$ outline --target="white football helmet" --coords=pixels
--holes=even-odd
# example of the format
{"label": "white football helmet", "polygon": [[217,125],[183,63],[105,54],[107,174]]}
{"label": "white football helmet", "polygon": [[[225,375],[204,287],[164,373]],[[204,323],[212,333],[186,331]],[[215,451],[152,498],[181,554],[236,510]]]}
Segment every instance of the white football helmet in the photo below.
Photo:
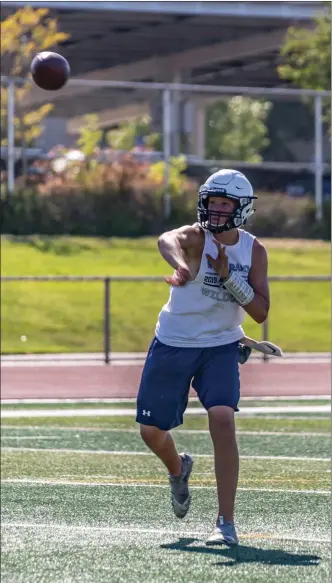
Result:
{"label": "white football helmet", "polygon": [[[247,178],[240,172],[230,169],[224,169],[212,174],[199,189],[198,202],[198,222],[206,229],[215,233],[226,231],[243,226],[255,211],[253,207],[253,201],[258,198],[253,194],[253,189]],[[230,198],[237,201],[237,205],[234,211],[231,213],[211,211],[208,207],[209,196]],[[219,221],[221,217],[228,217],[224,223],[219,225]]]}

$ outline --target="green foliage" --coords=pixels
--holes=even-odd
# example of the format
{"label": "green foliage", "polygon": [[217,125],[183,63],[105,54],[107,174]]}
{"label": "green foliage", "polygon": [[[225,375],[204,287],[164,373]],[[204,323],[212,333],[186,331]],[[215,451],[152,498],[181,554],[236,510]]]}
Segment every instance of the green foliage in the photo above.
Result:
{"label": "green foliage", "polygon": [[[29,75],[30,64],[35,54],[50,49],[70,37],[69,35],[58,31],[56,19],[50,18],[48,9],[34,9],[29,6],[25,6],[1,22],[1,33],[0,38],[2,75],[27,79]],[[23,141],[26,146],[32,145],[42,132],[42,120],[49,114],[53,107],[51,104],[45,104],[33,111],[27,112],[24,107],[24,100],[32,88],[27,82],[23,87],[15,87],[15,105],[19,114],[15,120],[15,135],[16,143],[19,144]],[[7,88],[1,86],[1,142],[3,146],[7,143],[6,134],[6,125],[8,98]]]}
{"label": "green foliage", "polygon": [[289,27],[284,44],[281,51],[281,55],[285,58],[285,63],[277,68],[281,78],[289,80],[302,89],[331,90],[331,4],[328,3],[330,13],[323,17],[316,18],[316,23],[314,29]]}
{"label": "green foliage", "polygon": [[227,101],[219,101],[209,106],[206,113],[206,157],[209,159],[217,159],[240,160],[251,162],[258,162],[262,160],[260,153],[269,143],[265,121],[271,108],[271,103],[252,99],[241,96],[237,96]]}
{"label": "green foliage", "polygon": [[[150,168],[129,159],[122,164],[117,163],[111,165],[97,164],[88,169],[79,164],[70,166],[61,174],[49,177],[45,183],[36,188],[17,192],[11,197],[10,204],[5,203],[5,189],[2,190],[3,201],[3,232],[18,234],[40,233],[45,234],[77,234],[107,236],[139,236],[159,233],[163,227],[163,207],[162,192],[156,178],[149,176]],[[174,188],[170,193],[173,201],[170,221],[175,225],[179,217],[188,219],[188,213],[195,209],[197,197],[196,189],[183,181],[180,192]]]}
{"label": "green foliage", "polygon": [[87,158],[91,157],[95,152],[100,143],[102,136],[102,130],[99,129],[98,119],[99,119],[97,114],[89,114],[84,117],[84,125],[80,126],[79,136],[77,140],[77,144],[78,148],[82,151]]}
{"label": "green foliage", "polygon": [[135,141],[137,137],[144,137],[146,146],[158,150],[162,149],[161,137],[160,134],[151,132],[150,126],[151,122],[151,117],[147,115],[121,124],[120,123],[119,127],[111,130],[107,133],[107,143],[113,148],[119,150],[129,151],[135,147]]}
{"label": "green foliage", "polygon": [[24,132],[24,141],[25,145],[33,145],[42,132],[42,123],[45,117],[51,112],[53,108],[53,104],[44,104],[38,108],[23,115],[20,119],[22,131]]}
{"label": "green foliage", "polygon": [[308,197],[299,198],[293,198],[286,196],[282,193],[270,194],[263,194],[259,193],[256,206],[257,211],[249,220],[248,225],[248,229],[256,235],[262,237],[278,237],[301,238],[307,238],[329,240],[331,231],[331,205],[330,201],[325,201],[323,208],[323,220],[320,222],[316,222],[315,215],[315,204],[313,199]]}
{"label": "green foliage", "polygon": [[[187,164],[184,156],[170,158],[168,178],[169,190],[175,195],[181,193],[185,187],[186,179],[184,172]],[[159,188],[159,190],[164,191],[165,165],[165,161],[160,161],[151,165],[148,171],[148,176]]]}
{"label": "green foliage", "polygon": [[[128,158],[123,164],[117,163],[112,165],[98,164],[90,168],[70,166],[64,173],[53,176],[49,176],[45,184],[25,190],[16,191],[7,203],[5,187],[2,191],[2,232],[19,235],[40,234],[49,235],[72,234],[72,235],[133,237],[159,234],[165,227],[163,215],[163,163],[159,163],[151,167],[139,164]],[[283,194],[266,194],[258,193],[257,211],[250,220],[248,227],[255,235],[269,237],[312,238],[330,240],[331,210],[330,202],[326,202],[324,208],[324,219],[321,223],[316,223],[314,201],[310,198],[293,199]],[[197,210],[197,185],[189,182],[181,173],[183,162],[180,158],[175,160],[169,193],[171,197],[171,214],[166,228],[174,228],[180,225],[195,222]]]}
{"label": "green foliage", "polygon": [[[315,19],[315,26],[313,29],[289,27],[284,44],[281,50],[281,54],[284,58],[285,63],[278,67],[279,76],[283,79],[290,80],[293,84],[302,89],[322,90],[331,91],[331,2],[325,3],[329,12],[323,17],[319,17]],[[324,118],[331,127],[331,106],[330,99],[323,100]]]}

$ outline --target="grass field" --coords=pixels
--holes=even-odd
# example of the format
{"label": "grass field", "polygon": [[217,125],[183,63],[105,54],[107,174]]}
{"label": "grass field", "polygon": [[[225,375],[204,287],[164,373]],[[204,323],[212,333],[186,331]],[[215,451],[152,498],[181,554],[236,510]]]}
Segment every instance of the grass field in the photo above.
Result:
{"label": "grass field", "polygon": [[[41,352],[97,352],[103,350],[103,289],[100,283],[59,283],[7,282],[2,285],[2,353]],[[170,270],[158,253],[155,239],[151,238],[135,240],[113,239],[107,240],[78,238],[42,238],[38,237],[22,238],[2,237],[2,275],[137,275],[166,275]],[[330,351],[329,315],[330,311],[330,283],[271,283],[271,312],[269,321],[270,339],[284,347],[284,351]],[[151,282],[144,283],[116,282],[111,285],[111,350],[116,351],[146,351],[153,333],[157,316],[163,304],[167,301],[169,290],[165,283]],[[330,275],[330,244],[321,242],[268,240],[264,241],[269,251],[269,275]],[[261,328],[248,318],[245,324],[246,334],[261,337]],[[27,342],[21,342],[21,336],[27,336]]]}
{"label": "grass field", "polygon": [[[205,540],[213,528],[216,509],[216,494],[211,440],[208,433],[206,416],[187,415],[184,425],[174,433],[179,450],[190,451],[195,461],[191,482],[193,501],[187,517],[180,522],[172,513],[166,473],[158,459],[151,455],[141,440],[133,416],[119,417],[75,417],[49,418],[45,404],[45,417],[7,418],[2,419],[2,554],[2,583],[62,583],[66,582],[103,583],[141,582],[156,583],[216,583],[224,580],[230,583],[284,583],[325,583],[330,580],[330,418],[311,415],[291,417],[291,406],[304,403],[295,401],[289,403],[289,416],[237,416],[238,441],[241,461],[239,487],[236,506],[236,519],[240,540],[239,548],[205,547]],[[27,407],[10,405],[10,409],[27,411]],[[252,402],[243,401],[241,407],[253,407]]]}

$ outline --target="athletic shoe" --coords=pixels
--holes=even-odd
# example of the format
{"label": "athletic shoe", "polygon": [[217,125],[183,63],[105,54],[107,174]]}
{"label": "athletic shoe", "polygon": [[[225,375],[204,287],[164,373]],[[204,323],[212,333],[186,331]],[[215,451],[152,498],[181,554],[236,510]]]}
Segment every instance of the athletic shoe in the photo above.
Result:
{"label": "athletic shoe", "polygon": [[193,467],[193,460],[189,454],[183,453],[179,455],[182,459],[182,470],[180,476],[173,476],[169,474],[169,480],[171,488],[171,495],[172,505],[175,515],[179,518],[184,518],[187,513],[188,512],[191,500],[191,496],[188,485],[189,478]]}
{"label": "athletic shoe", "polygon": [[225,521],[222,516],[221,516],[214,532],[208,539],[206,542],[206,545],[214,545],[225,544],[229,546],[235,546],[239,544],[239,542],[236,531],[234,523],[230,521]]}

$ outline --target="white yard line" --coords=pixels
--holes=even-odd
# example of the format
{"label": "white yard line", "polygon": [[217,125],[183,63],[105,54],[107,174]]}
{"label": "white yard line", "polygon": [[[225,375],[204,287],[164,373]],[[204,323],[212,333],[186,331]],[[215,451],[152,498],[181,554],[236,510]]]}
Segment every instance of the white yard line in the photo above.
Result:
{"label": "white yard line", "polygon": [[1,439],[4,440],[29,440],[33,439],[46,440],[50,440],[50,441],[63,439],[63,436],[45,436],[35,435],[31,435],[29,436],[2,436]]}
{"label": "white yard line", "polygon": [[[105,368],[104,353],[50,353],[48,354],[14,354],[2,355],[1,363],[1,367],[33,367],[37,368],[46,367],[54,367],[69,366],[74,367],[87,366]],[[328,352],[284,352],[283,358],[269,358],[269,361],[279,365],[290,364],[301,364],[305,363],[314,364],[321,364],[330,363],[332,355]],[[147,355],[145,352],[141,353],[110,353],[110,365],[114,367],[117,366],[143,366]],[[250,364],[262,366],[262,356],[256,353],[250,357]]]}
{"label": "white yard line", "polygon": [[[5,478],[1,480],[1,484],[43,485],[52,486],[71,486],[78,487],[82,486],[91,487],[97,487],[101,486],[110,487],[125,487],[160,488],[169,488],[169,484],[161,484],[134,482],[129,483],[111,482],[91,482],[63,480],[58,480],[43,478],[44,479],[26,478]],[[281,493],[293,494],[326,495],[331,496],[331,492],[328,490],[311,490],[272,488],[246,487],[238,487],[237,491],[252,492]],[[191,489],[199,490],[212,489],[216,489],[216,485],[192,485]]]}
{"label": "white yard line", "polygon": [[[237,435],[258,436],[290,436],[319,437],[330,438],[330,433],[306,432],[298,432],[272,431],[259,431],[241,430],[237,430],[236,433]],[[205,434],[210,435],[209,430],[185,430],[177,429],[175,433],[186,434]],[[133,429],[132,431],[137,433],[137,430]],[[121,429],[121,431],[127,431],[129,430]],[[111,431],[117,431],[115,429]]]}
{"label": "white yard line", "polygon": [[[8,404],[13,405],[36,404],[66,404],[95,403],[136,403],[136,398],[106,398],[102,399],[92,398],[83,398],[79,399],[69,398],[67,399],[59,398],[57,399],[5,399],[1,400],[1,405],[6,405]],[[308,401],[331,400],[331,395],[301,395],[299,396],[273,396],[251,397],[241,397],[241,402],[262,401],[262,402],[295,401]],[[189,403],[198,402],[197,398],[189,398]]]}
{"label": "white yard line", "polygon": [[[4,452],[39,452],[58,453],[81,454],[94,454],[103,455],[126,456],[149,456],[151,457],[156,455],[148,451],[135,451],[103,450],[76,449],[58,448],[47,448],[3,447],[0,449]],[[304,461],[308,460],[313,461],[331,463],[330,458],[301,456],[274,456],[240,455],[241,459],[272,460]],[[213,458],[214,454],[198,454],[192,453],[193,457],[200,458]]]}
{"label": "white yard line", "polygon": [[[185,531],[160,529],[135,527],[114,527],[83,525],[73,525],[48,523],[44,524],[38,523],[10,522],[2,522],[1,526],[7,528],[18,528],[52,530],[58,530],[78,532],[97,532],[120,533],[132,533],[152,535],[191,536],[208,536],[209,532],[201,530],[197,531]],[[239,534],[241,539],[246,539],[279,540],[302,542],[329,543],[330,539],[326,537],[319,538],[313,537],[300,537],[292,535],[288,535],[280,536],[268,533],[263,533],[256,532]]]}
{"label": "white yard line", "polygon": [[[126,416],[136,416],[136,409],[120,408],[105,408],[101,409],[97,408],[91,409],[53,409],[13,410],[1,409],[1,418],[19,418],[42,417],[88,417],[107,416],[111,417]],[[237,415],[243,416],[245,415],[252,416],[260,414],[269,414],[308,413],[306,414],[322,413],[331,414],[331,409],[330,405],[299,406],[293,406],[289,406],[271,407],[267,406],[263,407],[252,407],[242,408]],[[206,410],[203,408],[188,408],[185,415],[206,415]]]}
{"label": "white yard line", "polygon": [[[138,429],[130,428],[107,428],[103,427],[99,428],[79,427],[70,427],[52,426],[48,429],[40,426],[28,426],[6,425],[2,424],[2,429],[12,429],[17,431],[36,430],[45,430],[49,433],[53,431],[56,432],[89,432],[94,433],[98,432],[103,433],[127,433],[139,435]],[[330,438],[331,434],[328,432],[293,432],[275,431],[237,430],[237,435],[268,436],[290,436],[319,437]],[[173,432],[187,435],[194,434],[210,435],[209,430],[181,429],[174,428]],[[23,437],[26,438],[27,439],[32,438],[45,439],[44,435],[41,433],[37,435]],[[10,436],[3,435],[1,439],[6,439]],[[18,438],[22,439],[24,438],[18,436]]]}

